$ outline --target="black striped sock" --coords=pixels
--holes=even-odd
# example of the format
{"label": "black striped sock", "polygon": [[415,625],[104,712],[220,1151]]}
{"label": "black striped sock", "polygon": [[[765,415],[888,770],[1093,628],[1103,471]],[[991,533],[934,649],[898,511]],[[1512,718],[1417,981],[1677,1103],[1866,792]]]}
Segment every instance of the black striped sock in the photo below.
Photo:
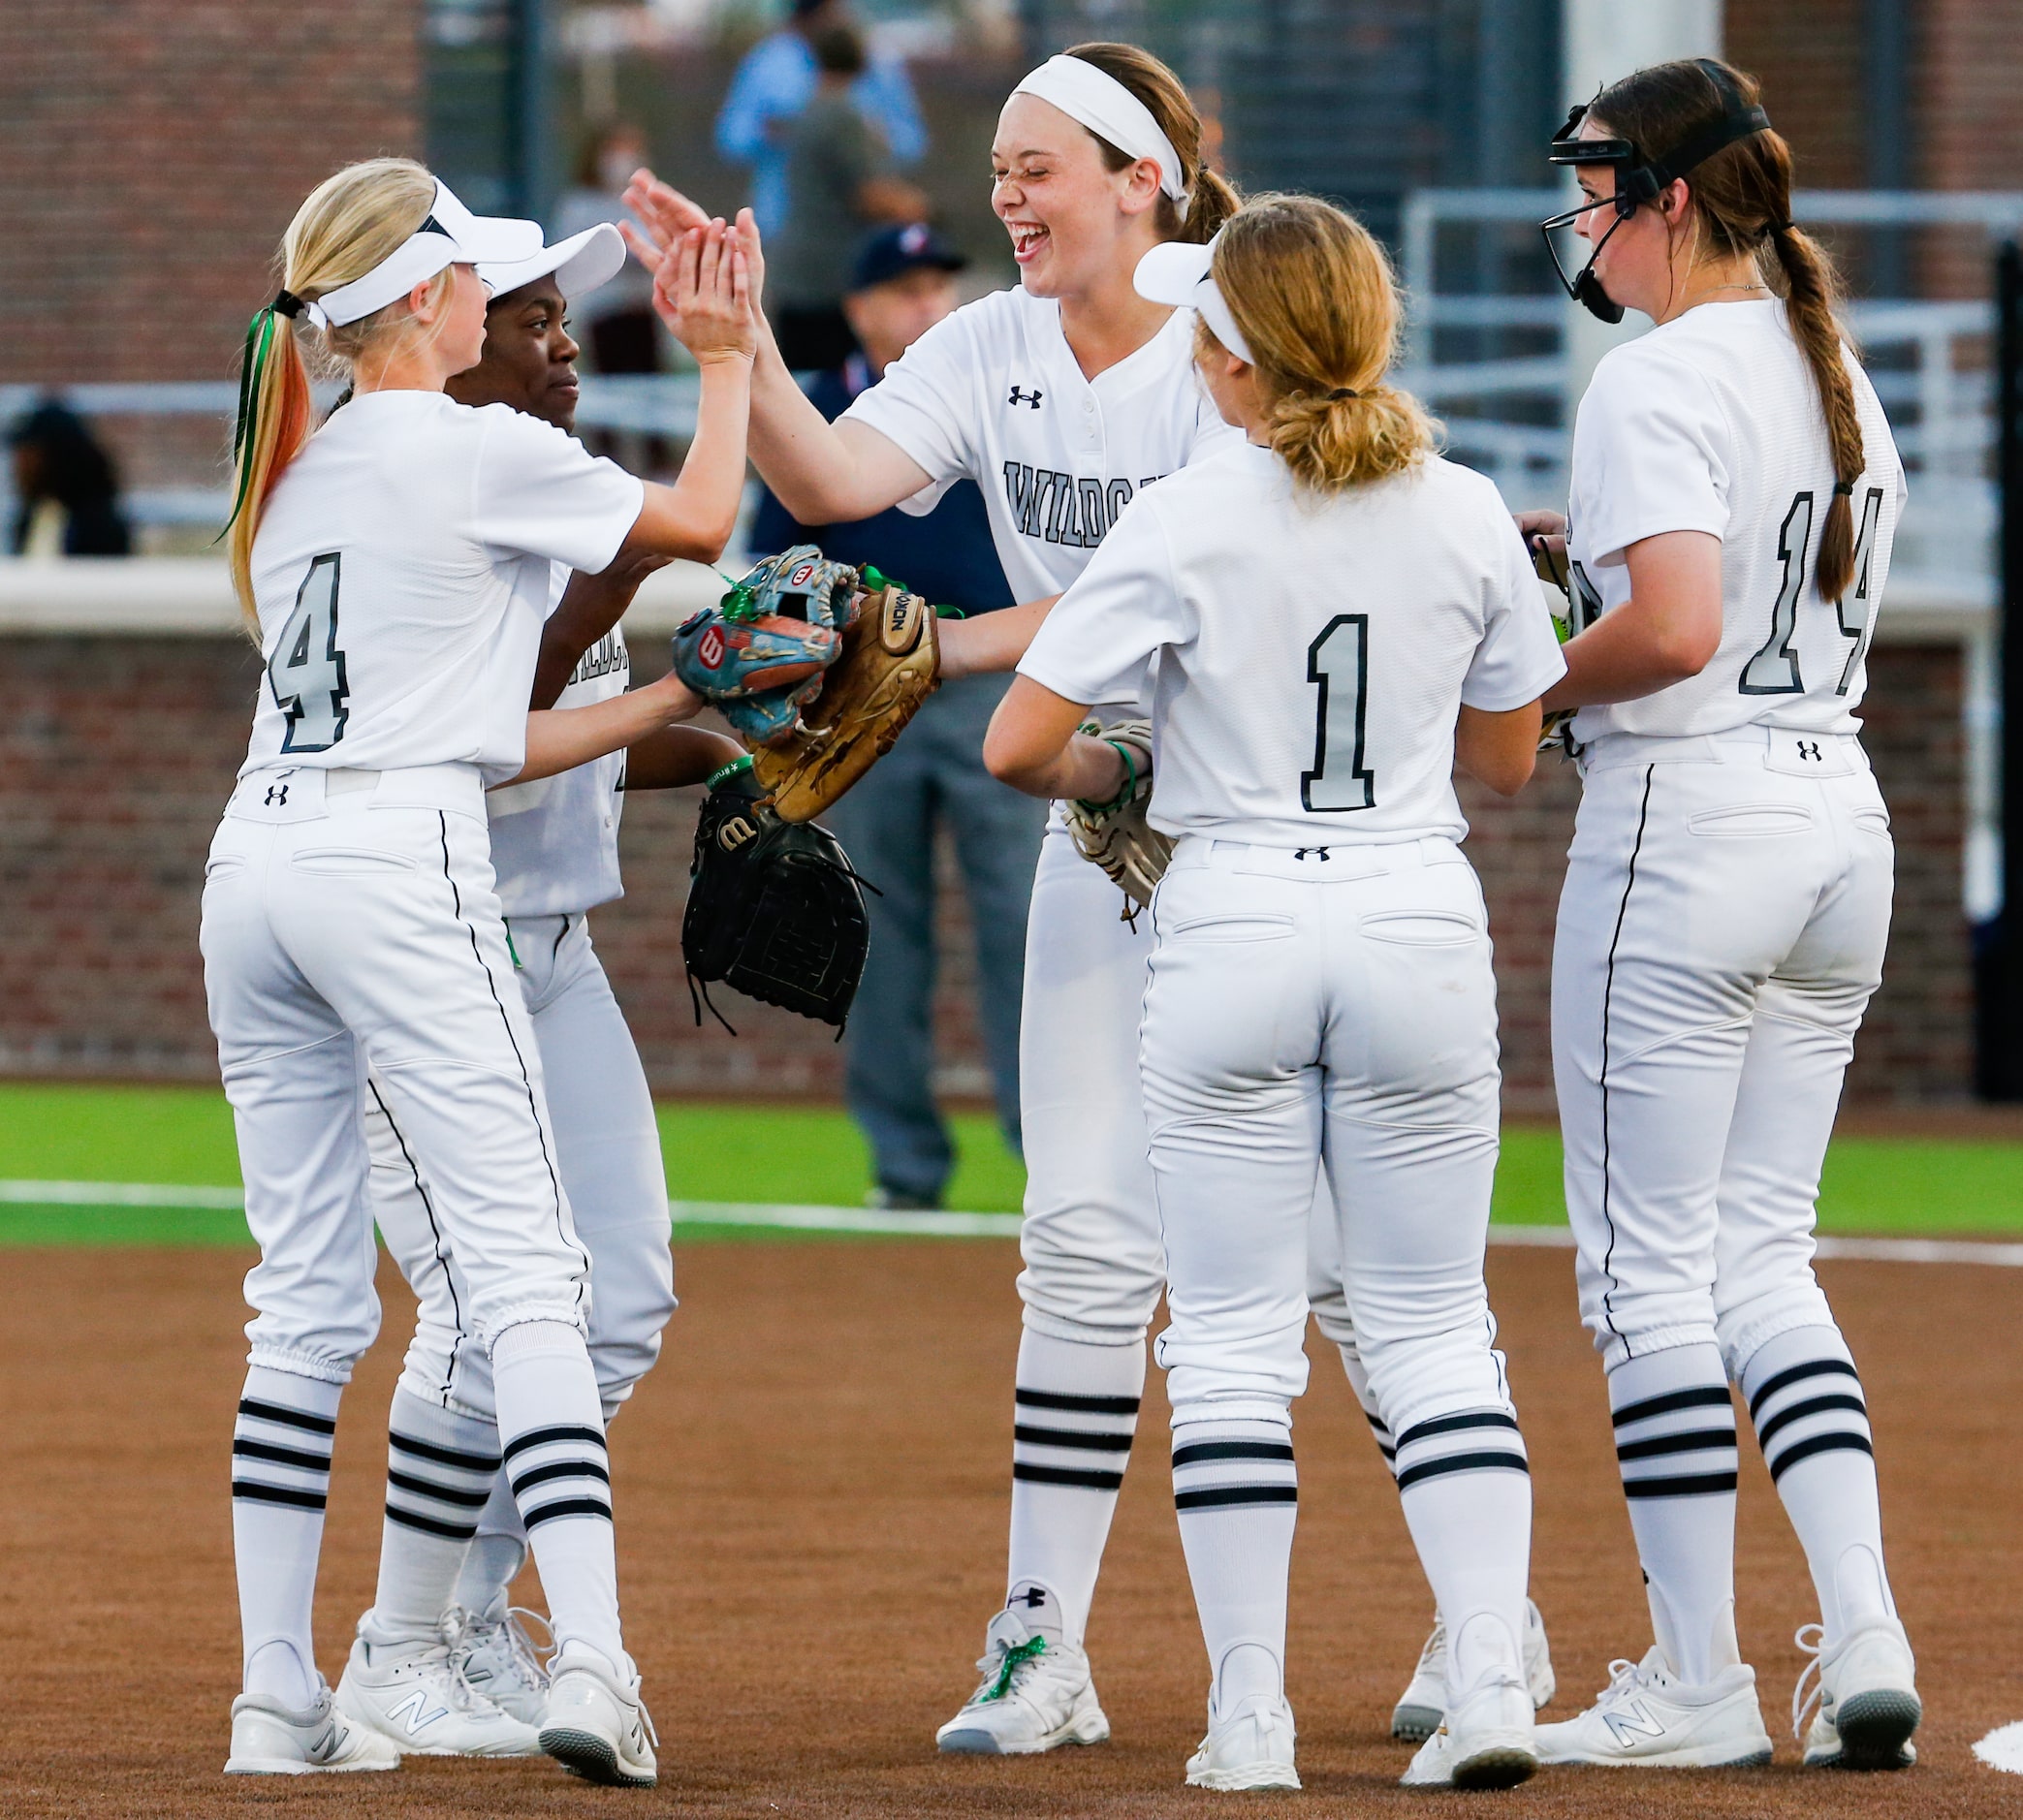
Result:
{"label": "black striped sock", "polygon": [[1517,1421],[1507,1408],[1486,1407],[1441,1415],[1415,1423],[1398,1437],[1393,1463],[1401,1492],[1427,1481],[1458,1473],[1484,1471],[1529,1472],[1528,1454]]}
{"label": "black striped sock", "polygon": [[1715,1494],[1734,1494],[1738,1465],[1735,1413],[1726,1383],[1704,1382],[1635,1399],[1612,1411],[1619,1468],[1626,1494],[1631,1500]]}
{"label": "black striped sock", "polygon": [[1271,1507],[1292,1507],[1297,1505],[1297,1471],[1287,1428],[1259,1420],[1193,1424],[1175,1430],[1172,1464],[1176,1508],[1183,1519],[1209,1513]]}
{"label": "black striped sock", "polygon": [[611,1485],[605,1437],[601,1430],[585,1426],[561,1425],[531,1429],[515,1436],[504,1448],[504,1460],[517,1504],[530,1537],[541,1524],[564,1518],[589,1518],[612,1522]]}
{"label": "black striped sock", "polygon": [[1781,1483],[1786,1472],[1800,1461],[1828,1452],[1847,1451],[1873,1457],[1873,1441],[1863,1388],[1852,1361],[1828,1356],[1788,1365],[1754,1384],[1745,1375],[1751,1416],[1772,1481]]}
{"label": "black striped sock", "polygon": [[1735,1415],[1719,1347],[1711,1339],[1629,1359],[1611,1370],[1608,1385],[1619,1469],[1644,1571],[1658,1643],[1676,1674],[1690,1685],[1704,1685],[1733,1656],[1734,1526],[1738,1459]]}
{"label": "black striped sock", "polygon": [[1015,1389],[1013,1476],[1016,1481],[1116,1494],[1132,1443],[1141,1400],[1137,1396],[1092,1396],[1019,1387]]}
{"label": "black striped sock", "polygon": [[306,1378],[294,1381],[306,1388],[300,1396],[291,1396],[288,1387],[274,1383],[286,1374],[262,1370],[258,1396],[251,1384],[239,1402],[234,1431],[232,1491],[234,1499],[320,1513],[326,1508],[335,1428],[334,1414],[320,1414],[319,1405],[332,1397],[309,1395],[333,1390]]}

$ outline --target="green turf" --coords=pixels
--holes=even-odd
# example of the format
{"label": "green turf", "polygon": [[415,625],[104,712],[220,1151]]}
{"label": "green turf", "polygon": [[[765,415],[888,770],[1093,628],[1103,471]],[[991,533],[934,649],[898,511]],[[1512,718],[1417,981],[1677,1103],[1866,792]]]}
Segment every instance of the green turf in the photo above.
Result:
{"label": "green turf", "polygon": [[[233,1185],[238,1174],[229,1111],[214,1088],[0,1084],[0,1179]],[[671,1195],[677,1200],[861,1206],[869,1178],[867,1149],[853,1123],[838,1110],[819,1107],[669,1103],[658,1110]],[[2001,1234],[2023,1232],[2023,1145],[1858,1138],[1837,1141],[1827,1160],[1820,1204],[1821,1229],[1843,1233]],[[0,1243],[241,1243],[244,1225],[237,1211],[179,1208],[48,1207],[0,1204]],[[1547,1129],[1517,1127],[1505,1131],[1495,1216],[1512,1223],[1550,1224],[1564,1220],[1558,1137]],[[950,1206],[978,1211],[1015,1211],[1020,1205],[1024,1175],[986,1115],[954,1117],[960,1160],[948,1198]],[[683,1242],[756,1230],[683,1225]],[[769,1234],[786,1242],[803,1234]]]}

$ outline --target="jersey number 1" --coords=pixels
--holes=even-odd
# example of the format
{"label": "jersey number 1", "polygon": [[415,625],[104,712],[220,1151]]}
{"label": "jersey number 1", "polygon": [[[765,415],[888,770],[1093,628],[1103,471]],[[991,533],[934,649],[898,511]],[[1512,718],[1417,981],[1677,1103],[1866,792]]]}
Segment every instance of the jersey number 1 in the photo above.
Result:
{"label": "jersey number 1", "polygon": [[1344,812],[1372,808],[1375,803],[1374,774],[1365,765],[1365,721],[1368,662],[1368,614],[1337,615],[1308,648],[1308,681],[1318,686],[1313,767],[1301,775],[1302,805],[1310,812]]}
{"label": "jersey number 1", "polygon": [[282,752],[321,752],[341,741],[348,717],[348,687],[345,657],[337,643],[340,555],[334,552],[315,557],[266,670],[270,690],[288,724],[281,747]]}

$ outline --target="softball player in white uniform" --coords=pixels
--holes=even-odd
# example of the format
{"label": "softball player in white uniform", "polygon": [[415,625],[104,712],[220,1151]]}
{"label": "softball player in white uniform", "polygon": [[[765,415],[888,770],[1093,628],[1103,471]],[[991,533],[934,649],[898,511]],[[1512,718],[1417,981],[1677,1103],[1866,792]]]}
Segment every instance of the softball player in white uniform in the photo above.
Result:
{"label": "softball player in white uniform", "polygon": [[[388,1248],[419,1299],[420,1316],[391,1413],[388,1491],[378,1589],[335,1695],[340,1711],[409,1752],[492,1754],[534,1750],[549,1679],[507,1593],[527,1551],[508,1474],[498,1469],[484,1499],[484,1469],[499,1453],[489,1358],[469,1329],[470,1292],[433,1216],[431,1187],[387,1111],[380,1083],[368,1081],[366,1117],[374,1215]],[[585,913],[621,894],[616,832],[626,789],[697,782],[743,748],[702,728],[674,727],[560,775],[493,791],[487,797],[495,889],[544,1069],[558,1173],[591,1268],[587,1342],[607,1424],[655,1359],[675,1301],[664,1172],[650,1095],[634,1045],[590,941]],[[502,402],[573,431],[577,347],[564,322],[567,303],[614,275],[626,256],[616,230],[606,225],[571,237],[520,266],[478,268],[490,290],[485,361],[449,384],[459,404]],[[616,620],[653,559],[617,561],[601,577],[579,577],[555,563],[533,706],[570,708],[607,702],[626,691],[630,662]],[[559,692],[543,676],[567,675]]]}
{"label": "softball player in white uniform", "polygon": [[[380,159],[340,171],[303,204],[284,241],[285,288],[249,329],[232,554],[234,577],[267,660],[249,753],[207,862],[202,935],[208,995],[261,1261],[247,1279],[252,1353],[234,1441],[234,1518],[246,1689],[234,1706],[231,1771],[255,1773],[394,1768],[395,1746],[339,1716],[314,1665],[310,1614],[337,1401],[378,1321],[361,1091],[367,1064],[433,1192],[433,1213],[468,1291],[470,1329],[490,1351],[502,1442],[553,1609],[559,1647],[540,1746],[597,1780],[649,1783],[654,1762],[618,1616],[601,1401],[585,1342],[588,1268],[558,1176],[539,1060],[492,882],[484,800],[486,786],[566,769],[621,746],[699,706],[677,681],[599,706],[531,717],[525,711],[553,562],[596,572],[624,549],[713,557],[728,535],[741,483],[751,331],[740,252],[703,232],[676,264],[704,359],[703,424],[681,487],[646,487],[552,427],[501,405],[473,411],[443,396],[444,382],[480,357],[486,295],[472,265],[531,257],[542,245],[537,225],[480,221],[417,164]],[[351,369],[355,397],[312,437],[308,379],[289,321],[305,316]]]}
{"label": "softball player in white uniform", "polygon": [[[1643,310],[1659,326],[1604,358],[1577,413],[1567,538],[1585,624],[1547,707],[1575,706],[1584,792],[1560,912],[1554,968],[1555,1064],[1584,1317],[1605,1363],[1622,1476],[1648,1587],[1657,1643],[1639,1664],[1624,1662],[1591,1711],[1539,1733],[1548,1760],[1667,1765],[1767,1763],[1772,1748],[1735,1639],[1732,1562],[1737,1447],[1729,1383],[1739,1387],[1816,1582],[1821,1623],[1799,1637],[1815,1653],[1821,1709],[1803,1738],[1805,1762],[1879,1769],[1906,1763],[1919,1712],[1912,1656],[1885,1578],[1876,1475],[1860,1380],[1811,1267],[1818,1180],[1856,1027],[1881,972],[1893,887],[1888,817],[1857,736],[1865,659],[1906,486],[1883,412],[1832,317],[1833,274],[1822,251],[1790,224],[1789,151],[1760,111],[1754,81],[1709,60],[1656,66],[1604,90],[1553,146],[1583,181],[1580,232],[1600,249],[1579,284],[1608,307]],[[1794,1732],[1805,1722],[1810,1668],[1794,1700]]]}
{"label": "softball player in white uniform", "polygon": [[[1137,296],[1129,283],[1139,256],[1161,240],[1206,241],[1236,203],[1228,187],[1200,162],[1202,123],[1174,74],[1136,47],[1089,44],[1049,61],[1024,78],[1004,108],[994,151],[994,204],[1011,235],[1022,286],[966,305],[922,338],[831,427],[807,405],[768,340],[754,376],[753,459],[784,504],[810,523],[854,518],[895,506],[926,512],[959,477],[981,485],[1005,573],[1026,606],[941,629],[945,674],[1011,668],[1054,597],[1079,575],[1120,512],[1148,484],[1235,438],[1201,395],[1190,367],[1191,318]],[[1145,1334],[1163,1284],[1163,1259],[1145,1145],[1135,1046],[1151,930],[1121,923],[1115,888],[1078,856],[1058,815],[1043,844],[1030,908],[1021,1046],[1021,1096],[1027,1178],[1006,1607],[990,1623],[977,1692],[936,1735],[942,1750],[1021,1754],[1108,1738],[1082,1640],[1143,1391]],[[657,239],[694,227],[702,212],[643,173],[628,198]],[[1529,1634],[1535,1685],[1549,1698],[1552,1677],[1541,1625]],[[1361,1370],[1343,1319],[1332,1330],[1367,1410]],[[1144,679],[1108,708],[1143,712]]]}
{"label": "softball player in white uniform", "polygon": [[1139,267],[1141,292],[1199,307],[1202,374],[1223,416],[1248,433],[1137,500],[1037,634],[985,743],[994,772],[1036,794],[1104,800],[1122,783],[1116,750],[1075,730],[1088,709],[1155,659],[1154,824],[1179,841],[1158,894],[1140,1055],[1172,1319],[1154,1346],[1172,1401],[1174,1496],[1212,1670],[1208,1731],[1186,1779],[1219,1788],[1299,1787],[1283,1677],[1286,1585],[1297,1498],[1289,1404],[1306,1387],[1307,1268],[1314,1167],[1325,1165],[1339,1222],[1345,1289],[1374,1397],[1395,1440],[1403,1507],[1449,1630],[1446,1721],[1416,1756],[1407,1781],[1503,1787],[1532,1773],[1532,1706],[1523,1662],[1531,1486],[1481,1274],[1500,1122],[1494,979],[1481,891],[1457,843],[1465,829],[1450,778],[1457,759],[1507,794],[1531,775],[1542,692],[1564,673],[1557,641],[1522,546],[1491,483],[1432,456],[1432,426],[1413,401],[1384,385],[1399,312],[1384,257],[1359,224],[1313,198],[1264,198],[1242,208],[1210,247],[1163,246]]}
{"label": "softball player in white uniform", "polygon": [[[923,512],[959,477],[980,484],[1006,576],[1024,606],[942,629],[945,673],[1010,668],[1050,602],[1078,576],[1136,493],[1234,437],[1193,381],[1190,316],[1137,297],[1129,281],[1139,256],[1166,238],[1207,239],[1235,202],[1200,161],[1200,120],[1172,72],[1134,47],[1086,46],[1032,72],[1005,104],[994,148],[994,205],[1011,235],[1022,286],[973,301],[928,332],[831,427],[804,399],[769,340],[754,377],[753,459],[784,505],[806,523],[855,519],[898,504]],[[1021,1050],[1021,1101],[1027,1173],[1007,1604],[989,1628],[981,1692],[939,1735],[944,1749],[1026,1752],[1108,1737],[1081,1642],[1143,1389],[1146,1331],[1165,1280],[1134,1052],[1152,934],[1120,922],[1116,888],[1078,856],[1058,816],[1043,845],[1030,909]],[[689,227],[699,216],[666,186],[639,181],[630,200],[658,235]],[[1138,700],[1137,678],[1111,701]]]}

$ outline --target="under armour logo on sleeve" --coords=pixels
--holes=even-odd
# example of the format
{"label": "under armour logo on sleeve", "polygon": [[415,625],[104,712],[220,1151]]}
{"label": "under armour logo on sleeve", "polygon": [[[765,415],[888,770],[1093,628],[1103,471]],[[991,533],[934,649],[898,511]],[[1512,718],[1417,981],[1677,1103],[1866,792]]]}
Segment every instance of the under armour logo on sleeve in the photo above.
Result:
{"label": "under armour logo on sleeve", "polygon": [[1008,402],[1012,405],[1027,404],[1036,411],[1040,406],[1043,394],[1037,388],[1029,392],[1025,392],[1015,383],[1010,389]]}

